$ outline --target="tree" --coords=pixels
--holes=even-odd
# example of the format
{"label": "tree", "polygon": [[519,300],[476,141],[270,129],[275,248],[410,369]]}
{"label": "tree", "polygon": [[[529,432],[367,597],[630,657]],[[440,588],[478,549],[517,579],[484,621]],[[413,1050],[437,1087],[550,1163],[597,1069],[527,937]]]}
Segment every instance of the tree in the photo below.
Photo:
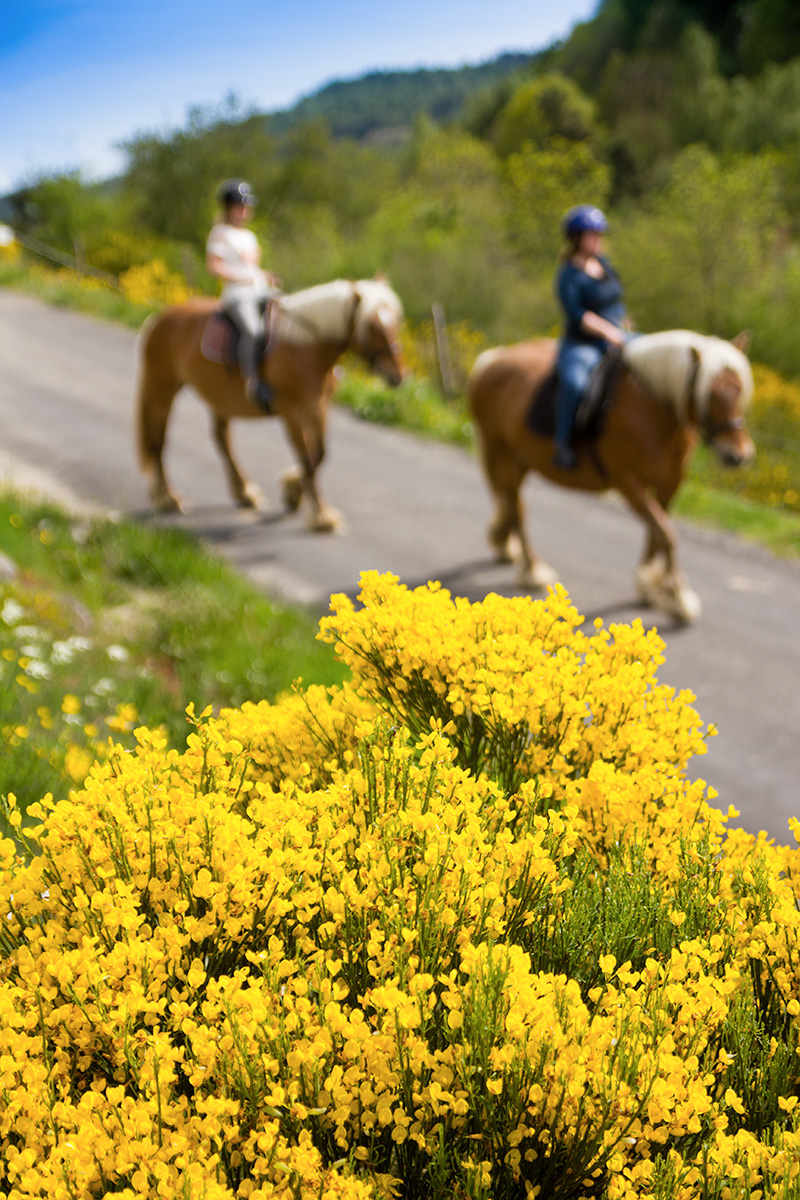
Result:
{"label": "tree", "polygon": [[268,131],[266,118],[256,113],[242,114],[235,97],[230,97],[221,108],[191,109],[185,129],[166,135],[145,132],[121,144],[128,161],[124,179],[125,191],[130,198],[136,218],[143,227],[160,236],[187,242],[204,242],[215,208],[215,191],[220,182],[228,177],[246,177],[259,195],[265,196],[275,148]]}
{"label": "tree", "polygon": [[569,141],[565,138],[553,138],[542,149],[529,144],[510,157],[506,165],[506,181],[510,202],[510,237],[513,247],[530,262],[544,264],[554,262],[562,243],[561,220],[566,210],[576,203],[587,202],[606,207],[610,188],[610,172],[608,167],[597,159],[585,143]]}
{"label": "tree", "polygon": [[571,81],[562,75],[550,73],[520,84],[495,119],[489,131],[489,139],[499,154],[504,158],[519,150],[527,143],[540,148],[555,137],[574,141],[590,141],[597,137],[593,102]]}
{"label": "tree", "polygon": [[403,183],[374,216],[357,250],[363,269],[386,271],[403,299],[408,315],[417,320],[427,316],[434,301],[442,303],[450,320],[467,319],[485,327],[491,327],[503,305],[506,274],[512,265],[504,242],[505,206],[497,162],[489,147],[469,134],[454,130],[438,130],[426,121],[418,124]]}
{"label": "tree", "polygon": [[683,151],[674,162],[668,185],[657,195],[647,209],[626,221],[615,244],[615,259],[627,287],[631,309],[643,330],[688,327],[706,333],[733,336],[747,309],[748,297],[761,293],[778,263],[779,238],[782,221],[779,172],[769,155],[720,159],[704,147],[694,146]]}
{"label": "tree", "polygon": [[796,0],[757,0],[749,6],[748,16],[742,40],[742,64],[751,71],[758,71],[770,63],[784,63],[800,54],[800,12]]}
{"label": "tree", "polygon": [[113,203],[110,194],[99,185],[88,182],[78,170],[40,180],[30,191],[30,208],[35,215],[34,234],[44,242],[71,255],[84,252],[91,243],[100,240],[113,223]]}

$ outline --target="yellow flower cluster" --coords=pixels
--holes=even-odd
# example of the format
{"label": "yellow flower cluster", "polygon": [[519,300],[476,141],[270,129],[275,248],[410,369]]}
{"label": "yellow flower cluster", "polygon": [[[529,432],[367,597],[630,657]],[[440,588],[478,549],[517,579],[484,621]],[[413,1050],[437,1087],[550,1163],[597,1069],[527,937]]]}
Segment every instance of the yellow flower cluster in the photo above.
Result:
{"label": "yellow flower cluster", "polygon": [[[413,325],[407,325],[404,331],[403,347],[406,364],[412,374],[436,381],[440,377],[439,355],[433,321],[428,319]],[[455,386],[462,390],[476,357],[486,348],[486,336],[464,321],[446,325],[446,351]]]}
{"label": "yellow flower cluster", "polygon": [[800,424],[800,385],[785,379],[775,371],[763,364],[753,363],[753,374],[755,387],[754,396],[754,407],[756,411],[768,409],[781,409]]}
{"label": "yellow flower cluster", "polygon": [[16,263],[21,257],[21,246],[15,239],[8,241],[0,241],[0,264]]}
{"label": "yellow flower cluster", "polygon": [[123,293],[131,302],[149,305],[156,305],[180,303],[188,299],[191,293],[182,276],[172,271],[162,259],[156,258],[145,264],[131,266],[120,274],[120,286]]}
{"label": "yellow flower cluster", "polygon": [[744,472],[730,478],[719,465],[709,470],[709,480],[714,487],[733,491],[748,499],[800,513],[800,459],[798,455],[800,440],[800,386],[783,378],[770,368],[758,363],[753,365],[755,388],[751,428],[758,452],[753,464]]}
{"label": "yellow flower cluster", "polygon": [[141,728],[134,753],[119,748],[93,767],[81,791],[19,813],[10,797],[9,819],[31,854],[0,841],[0,1190],[12,1200],[102,1196],[382,1200],[388,1197],[579,1200],[757,1200],[758,1195],[800,1198],[798,1019],[800,1015],[800,852],[733,829],[684,773],[689,758],[703,749],[702,727],[688,700],[656,682],[664,645],[638,624],[582,633],[581,618],[560,589],[546,599],[456,601],[435,584],[409,592],[393,576],[364,575],[359,606],[336,596],[321,631],[353,669],[350,683],[197,718],[185,753],[168,750],[162,735]]}

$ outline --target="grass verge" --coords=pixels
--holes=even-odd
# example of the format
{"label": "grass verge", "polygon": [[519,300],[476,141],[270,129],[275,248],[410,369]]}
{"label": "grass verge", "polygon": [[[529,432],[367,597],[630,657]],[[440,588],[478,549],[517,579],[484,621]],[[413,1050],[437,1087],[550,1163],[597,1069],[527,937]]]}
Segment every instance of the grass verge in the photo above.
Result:
{"label": "grass verge", "polygon": [[679,491],[674,506],[674,511],[677,515],[707,527],[730,532],[762,546],[777,555],[788,558],[800,558],[800,515],[708,487],[689,476]]}
{"label": "grass verge", "polygon": [[217,556],[180,531],[77,516],[36,497],[0,492],[0,550],[7,560],[0,588],[0,729],[6,749],[0,759],[0,795],[13,790],[22,805],[49,792],[65,794],[71,784],[81,782],[92,760],[105,752],[110,738],[132,746],[132,729],[141,724],[166,730],[170,746],[182,749],[188,731],[186,706],[238,706],[246,700],[274,699],[300,677],[305,684],[339,682],[345,674],[330,648],[316,641],[316,617],[271,601]]}

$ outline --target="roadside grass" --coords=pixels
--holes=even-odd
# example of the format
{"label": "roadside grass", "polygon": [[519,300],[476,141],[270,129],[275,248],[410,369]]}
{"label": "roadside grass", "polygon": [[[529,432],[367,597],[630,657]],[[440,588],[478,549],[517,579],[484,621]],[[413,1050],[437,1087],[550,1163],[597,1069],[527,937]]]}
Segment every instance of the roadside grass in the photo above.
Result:
{"label": "roadside grass", "polygon": [[5,748],[0,760],[0,794],[15,793],[22,807],[49,792],[61,797],[83,779],[93,759],[104,757],[110,738],[132,749],[137,725],[164,729],[171,747],[183,749],[189,729],[186,706],[222,708],[279,696],[300,677],[304,685],[340,683],[346,673],[329,647],[316,641],[317,616],[272,602],[221,559],[182,531],[76,516],[47,501],[9,491],[0,493],[0,551],[10,562],[0,589],[0,732]]}
{"label": "roadside grass", "polygon": [[23,257],[4,259],[0,256],[0,285],[29,294],[53,306],[71,309],[138,330],[154,308],[144,304],[134,303],[119,291],[87,276],[78,276],[68,268],[56,270],[28,263]]}
{"label": "roadside grass", "polygon": [[775,505],[759,502],[737,494],[732,484],[728,489],[713,486],[703,481],[706,467],[702,457],[708,451],[700,450],[698,454],[699,462],[693,465],[687,478],[676,496],[673,508],[674,514],[706,527],[726,531],[762,546],[777,555],[787,558],[800,558],[800,514]]}

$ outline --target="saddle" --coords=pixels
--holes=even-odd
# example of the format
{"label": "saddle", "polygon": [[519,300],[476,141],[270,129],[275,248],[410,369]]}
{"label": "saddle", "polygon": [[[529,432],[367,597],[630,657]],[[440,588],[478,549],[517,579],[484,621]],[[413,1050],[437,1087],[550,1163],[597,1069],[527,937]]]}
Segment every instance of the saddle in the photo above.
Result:
{"label": "saddle", "polygon": [[[601,433],[607,416],[613,405],[614,390],[623,365],[622,357],[619,350],[609,350],[594,369],[576,415],[574,433],[574,441],[595,442]],[[537,436],[553,438],[555,434],[555,417],[558,374],[554,367],[534,392],[526,420],[527,427]]]}
{"label": "saddle", "polygon": [[[238,356],[239,330],[232,318],[221,309],[209,315],[204,328],[200,347],[202,355],[209,361],[223,364],[229,372],[233,373],[239,369]],[[273,313],[274,305],[272,301],[268,301],[266,306],[262,331],[257,343],[257,352],[259,360],[269,352],[275,325]]]}

